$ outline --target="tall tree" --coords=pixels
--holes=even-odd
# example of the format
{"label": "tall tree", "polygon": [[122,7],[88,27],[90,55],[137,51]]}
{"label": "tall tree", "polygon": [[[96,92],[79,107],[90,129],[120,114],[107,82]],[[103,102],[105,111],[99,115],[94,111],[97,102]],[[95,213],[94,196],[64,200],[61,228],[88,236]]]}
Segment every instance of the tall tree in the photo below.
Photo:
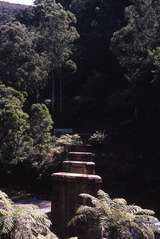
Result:
{"label": "tall tree", "polygon": [[[90,124],[90,117],[98,117],[102,123],[102,116],[104,119],[104,113],[108,96],[114,91],[121,87],[121,88],[127,83],[123,79],[120,70],[120,68],[112,53],[109,48],[110,39],[113,33],[122,26],[124,17],[124,7],[128,5],[128,1],[120,0],[121,1],[111,0],[67,0],[69,1],[61,0],[59,1],[68,9],[76,15],[77,21],[77,29],[80,35],[78,42],[78,49],[76,52],[75,57],[78,67],[77,74],[71,78],[69,87],[71,89],[66,97],[71,98],[70,107],[75,114],[78,114],[77,118],[85,116],[84,125],[87,121],[85,117],[89,118],[89,127],[93,127]],[[71,117],[75,118],[75,115]]]}
{"label": "tall tree", "polygon": [[150,138],[152,138],[152,134],[159,132],[159,126],[158,120],[160,116],[159,105],[158,101],[159,97],[159,93],[160,85],[156,79],[155,74],[155,66],[157,69],[158,52],[157,50],[160,44],[160,2],[156,0],[145,0],[147,1],[139,0],[133,0],[135,1],[130,1],[130,5],[125,9],[125,23],[123,27],[119,30],[114,33],[111,42],[111,49],[118,59],[125,77],[128,81],[130,83],[130,87],[128,95],[126,98],[131,106],[133,114],[131,119],[135,119],[135,122],[141,125],[140,130],[144,129],[141,135],[145,134],[146,130],[152,125],[152,130],[150,130]]}
{"label": "tall tree", "polygon": [[160,42],[160,2],[156,0],[157,1],[149,0],[135,0],[131,2],[130,6],[126,7],[125,13],[126,21],[126,25],[119,30],[114,33],[111,42],[111,48],[112,50],[119,60],[120,63],[124,70],[126,78],[131,82],[134,83],[141,81],[147,80],[148,81],[152,80],[151,74],[151,70],[150,61],[148,61],[148,50],[151,50],[159,46]]}
{"label": "tall tree", "polygon": [[6,85],[11,86],[18,90],[27,92],[29,96],[34,94],[37,101],[38,100],[40,92],[46,84],[48,73],[48,60],[44,52],[40,53],[36,51],[35,41],[36,35],[33,31],[29,31],[26,27],[18,22],[9,23],[0,26],[0,80],[6,84]]}
{"label": "tall tree", "polygon": [[59,79],[60,91],[60,111],[62,107],[61,103],[62,93],[62,85],[61,78],[58,73],[59,73],[63,65],[69,61],[71,64],[71,58],[73,48],[73,44],[79,36],[76,29],[73,25],[75,24],[76,20],[75,16],[70,12],[65,10],[62,5],[52,0],[35,0],[35,7],[34,11],[36,16],[39,17],[39,27],[41,34],[39,41],[39,48],[45,49],[49,57],[50,61],[50,74],[52,85],[52,111],[56,99],[55,94],[55,79],[58,74]]}

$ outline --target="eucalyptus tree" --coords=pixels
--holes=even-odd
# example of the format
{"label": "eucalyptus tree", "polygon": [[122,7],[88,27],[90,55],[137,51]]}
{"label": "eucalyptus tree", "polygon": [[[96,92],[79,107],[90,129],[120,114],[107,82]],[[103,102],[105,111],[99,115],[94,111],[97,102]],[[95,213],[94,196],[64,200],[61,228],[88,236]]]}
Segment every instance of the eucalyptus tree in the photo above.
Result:
{"label": "eucalyptus tree", "polygon": [[[42,49],[46,51],[48,55],[50,63],[50,74],[52,85],[52,111],[53,109],[53,105],[55,101],[55,78],[58,74],[63,66],[68,63],[74,67],[75,65],[71,58],[73,47],[75,41],[79,36],[74,25],[76,23],[76,19],[74,15],[70,12],[65,10],[61,4],[54,1],[56,0],[37,0],[33,3],[35,4],[34,12],[38,19],[39,17],[39,29],[40,33],[39,44],[39,49]],[[62,96],[61,76],[60,79],[60,100]],[[62,106],[60,102],[60,109]]]}

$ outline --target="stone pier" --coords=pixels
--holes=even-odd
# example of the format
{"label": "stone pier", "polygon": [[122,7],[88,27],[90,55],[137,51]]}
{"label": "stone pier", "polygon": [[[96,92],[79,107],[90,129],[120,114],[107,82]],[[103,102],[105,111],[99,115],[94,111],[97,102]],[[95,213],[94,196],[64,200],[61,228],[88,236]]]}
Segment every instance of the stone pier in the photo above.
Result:
{"label": "stone pier", "polygon": [[90,152],[69,152],[68,155],[68,160],[73,161],[93,161],[94,157],[94,154]]}
{"label": "stone pier", "polygon": [[73,152],[69,154],[68,160],[63,162],[63,172],[56,173],[52,174],[53,186],[52,208],[51,213],[51,217],[54,229],[54,230],[60,238],[65,238],[65,235],[67,235],[67,224],[74,214],[75,211],[78,206],[78,195],[81,193],[87,193],[96,196],[97,191],[101,188],[102,182],[101,176],[95,175],[95,164],[96,163],[92,162],[93,156],[91,153],[81,152]]}
{"label": "stone pier", "polygon": [[81,144],[83,145],[76,145],[68,146],[68,152],[91,152],[92,150],[92,146],[88,144],[87,145]]}
{"label": "stone pier", "polygon": [[91,162],[74,161],[64,161],[63,164],[63,171],[65,172],[72,173],[87,174],[95,174],[95,163]]}

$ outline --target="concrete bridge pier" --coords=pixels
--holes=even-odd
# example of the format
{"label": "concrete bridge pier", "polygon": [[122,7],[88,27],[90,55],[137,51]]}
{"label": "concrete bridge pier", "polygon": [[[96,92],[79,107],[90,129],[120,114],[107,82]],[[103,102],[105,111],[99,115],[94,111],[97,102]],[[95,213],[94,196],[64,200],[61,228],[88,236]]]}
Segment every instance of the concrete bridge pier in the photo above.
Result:
{"label": "concrete bridge pier", "polygon": [[78,206],[78,195],[81,193],[88,193],[95,196],[97,192],[101,186],[102,181],[100,176],[94,175],[87,175],[72,173],[68,173],[60,172],[62,173],[57,173],[53,174],[53,178],[54,192],[52,207],[52,220],[54,228],[55,233],[61,238],[64,238],[67,233],[67,224],[70,220],[74,214],[76,209]]}
{"label": "concrete bridge pier", "polygon": [[[81,193],[87,193],[96,196],[97,192],[101,187],[102,181],[101,177],[95,174],[95,163],[91,162],[92,155],[81,152],[77,152],[77,159],[76,156],[76,151],[70,155],[69,160],[63,162],[63,172],[56,173],[52,174],[53,186],[52,207],[51,214],[51,218],[53,225],[54,230],[57,235],[62,239],[67,235],[67,225],[70,220],[74,214],[78,206],[78,195]],[[86,162],[85,160],[86,157]]]}

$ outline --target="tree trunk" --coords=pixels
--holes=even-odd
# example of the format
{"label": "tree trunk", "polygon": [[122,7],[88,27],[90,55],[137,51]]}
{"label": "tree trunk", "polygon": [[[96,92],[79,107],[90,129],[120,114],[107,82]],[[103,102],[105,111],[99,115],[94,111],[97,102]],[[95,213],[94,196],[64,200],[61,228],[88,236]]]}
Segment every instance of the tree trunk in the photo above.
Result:
{"label": "tree trunk", "polygon": [[60,96],[59,94],[60,105],[59,108],[61,114],[63,110],[63,86],[62,82],[63,84],[61,75],[59,75],[59,79],[60,91],[59,92]]}
{"label": "tree trunk", "polygon": [[51,109],[52,117],[54,113],[55,99],[55,81],[54,70],[52,66],[51,73],[51,80],[52,84],[51,95]]}

